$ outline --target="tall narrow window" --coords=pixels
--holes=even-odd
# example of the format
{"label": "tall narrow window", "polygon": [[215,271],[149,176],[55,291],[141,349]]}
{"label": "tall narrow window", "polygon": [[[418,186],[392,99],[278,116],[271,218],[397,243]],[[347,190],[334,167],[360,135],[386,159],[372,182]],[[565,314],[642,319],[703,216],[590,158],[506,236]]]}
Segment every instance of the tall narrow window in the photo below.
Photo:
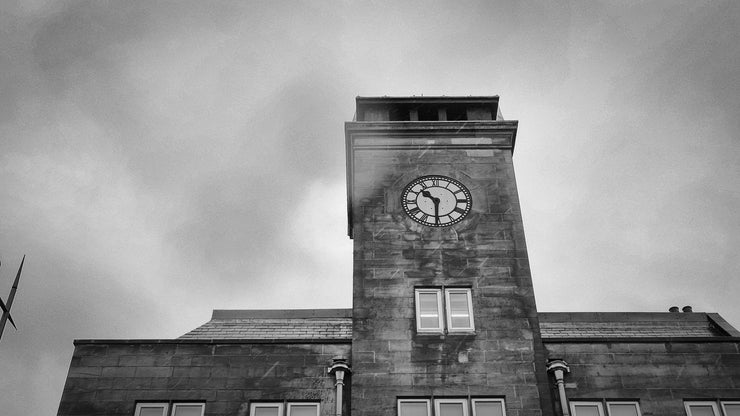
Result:
{"label": "tall narrow window", "polygon": [[250,416],[282,416],[283,410],[283,403],[252,403],[251,406]]}
{"label": "tall narrow window", "polygon": [[[452,332],[470,332],[474,330],[471,289],[467,288],[451,288],[447,289],[435,288],[423,288],[415,290],[416,312],[416,324],[418,332],[440,333],[445,331]],[[442,297],[444,293],[444,304]]]}
{"label": "tall narrow window", "polygon": [[203,416],[205,404],[201,403],[175,403],[173,405],[172,416]]}
{"label": "tall narrow window", "polygon": [[134,416],[203,416],[205,407],[205,403],[183,403],[161,402],[159,403],[137,403],[136,406]]}
{"label": "tall narrow window", "polygon": [[447,308],[447,323],[449,331],[470,331],[474,329],[473,319],[471,289],[446,289],[445,292]]}
{"label": "tall narrow window", "polygon": [[506,416],[504,401],[502,398],[477,398],[469,400],[462,398],[438,398],[434,399],[434,412],[432,412],[430,400],[425,398],[416,398],[412,399],[398,399],[398,416],[440,416],[469,416],[470,409],[472,408],[472,416]]}
{"label": "tall narrow window", "polygon": [[603,411],[603,407],[601,402],[570,402],[571,412],[573,416],[604,416]]}
{"label": "tall narrow window", "polygon": [[439,332],[443,331],[443,321],[441,312],[442,310],[441,289],[416,289],[417,329],[420,332]]}
{"label": "tall narrow window", "polygon": [[318,403],[288,403],[288,416],[319,416],[319,407]]}
{"label": "tall narrow window", "polygon": [[169,403],[137,403],[135,410],[135,416],[167,416],[167,414]]}
{"label": "tall narrow window", "polygon": [[467,416],[468,410],[468,405],[466,399],[435,399],[435,416]]}
{"label": "tall narrow window", "polygon": [[427,399],[399,399],[398,402],[398,416],[428,416],[430,413],[430,401]]}
{"label": "tall narrow window", "polygon": [[731,402],[723,402],[721,403],[723,411],[725,416],[740,416],[740,401],[733,401]]}
{"label": "tall narrow window", "polygon": [[473,416],[505,416],[505,408],[503,399],[472,399]]}
{"label": "tall narrow window", "polygon": [[607,402],[607,407],[609,416],[641,416],[638,402]]}
{"label": "tall narrow window", "polygon": [[719,416],[718,408],[716,402],[704,401],[694,401],[692,402],[684,402],[686,411],[688,416]]}

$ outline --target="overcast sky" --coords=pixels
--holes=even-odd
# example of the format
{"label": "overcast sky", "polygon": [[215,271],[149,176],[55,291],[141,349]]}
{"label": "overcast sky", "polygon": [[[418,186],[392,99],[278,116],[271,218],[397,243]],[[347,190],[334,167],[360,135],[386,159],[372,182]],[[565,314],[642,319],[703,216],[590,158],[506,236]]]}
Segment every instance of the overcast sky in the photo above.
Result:
{"label": "overcast sky", "polygon": [[75,338],[174,338],[207,321],[213,308],[351,308],[351,241],[346,237],[344,123],[353,117],[355,96],[499,95],[503,116],[520,122],[514,159],[538,307],[542,311],[666,311],[670,305],[693,305],[696,311],[718,312],[740,327],[740,214],[740,3],[735,1],[565,2],[376,1],[235,2],[69,1],[0,1],[0,295],[5,299],[23,253],[28,257],[13,310],[18,332],[8,327],[0,344],[0,410],[7,416],[56,414]]}

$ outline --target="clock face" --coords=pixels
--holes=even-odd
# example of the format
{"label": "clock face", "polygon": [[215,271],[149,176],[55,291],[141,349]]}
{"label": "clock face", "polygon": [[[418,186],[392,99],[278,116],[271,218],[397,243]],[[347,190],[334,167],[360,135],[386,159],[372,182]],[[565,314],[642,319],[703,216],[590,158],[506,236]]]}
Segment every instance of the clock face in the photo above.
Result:
{"label": "clock face", "polygon": [[405,187],[402,196],[402,204],[405,212],[414,220],[419,223],[430,226],[441,227],[452,225],[462,220],[469,212],[472,206],[472,200],[470,192],[463,184],[456,180],[448,177],[436,175],[431,175],[417,178]]}

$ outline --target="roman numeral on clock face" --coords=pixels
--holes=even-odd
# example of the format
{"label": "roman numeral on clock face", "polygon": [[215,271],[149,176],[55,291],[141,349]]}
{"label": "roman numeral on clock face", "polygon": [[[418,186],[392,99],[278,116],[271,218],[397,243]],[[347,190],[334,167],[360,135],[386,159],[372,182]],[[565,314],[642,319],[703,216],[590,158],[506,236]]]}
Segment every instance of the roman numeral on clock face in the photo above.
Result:
{"label": "roman numeral on clock face", "polygon": [[453,211],[453,212],[457,212],[457,213],[462,215],[466,213],[465,209],[459,207],[455,207]]}

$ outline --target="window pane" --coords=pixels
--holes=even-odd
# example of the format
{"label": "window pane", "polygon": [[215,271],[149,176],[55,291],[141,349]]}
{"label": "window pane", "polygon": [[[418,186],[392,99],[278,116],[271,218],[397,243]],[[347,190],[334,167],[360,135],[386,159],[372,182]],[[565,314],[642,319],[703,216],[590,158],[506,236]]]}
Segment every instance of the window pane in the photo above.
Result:
{"label": "window pane", "polygon": [[452,316],[450,321],[451,329],[462,328],[470,328],[471,326],[470,322],[470,318],[467,316]]}
{"label": "window pane", "polygon": [[736,404],[732,403],[734,404],[724,404],[725,416],[740,416],[740,404]]}
{"label": "window pane", "polygon": [[202,404],[177,404],[174,408],[173,416],[201,416],[202,412]]}
{"label": "window pane", "polygon": [[159,405],[157,406],[141,406],[139,410],[138,416],[163,416],[164,414],[164,410],[165,410],[164,406]]}
{"label": "window pane", "polygon": [[691,416],[716,416],[711,404],[704,405],[689,405]]}
{"label": "window pane", "polygon": [[291,404],[289,408],[289,416],[315,416],[318,414],[317,405],[315,404]]}
{"label": "window pane", "polygon": [[599,416],[599,410],[597,405],[582,405],[574,404],[574,410],[575,416]]}
{"label": "window pane", "polygon": [[452,315],[468,315],[469,311],[468,306],[468,298],[467,293],[463,293],[457,292],[458,293],[450,292],[449,295],[449,307]]}
{"label": "window pane", "polygon": [[427,407],[427,402],[400,402],[400,416],[428,416]]}
{"label": "window pane", "polygon": [[420,324],[421,328],[429,329],[430,328],[439,328],[439,318],[437,317],[422,316],[421,318],[420,316]]}
{"label": "window pane", "polygon": [[253,416],[280,416],[279,413],[279,408],[276,406],[260,406],[258,405],[254,407],[254,412]]}
{"label": "window pane", "polygon": [[501,402],[494,402],[476,401],[474,407],[475,405],[475,416],[503,416],[503,410]]}
{"label": "window pane", "polygon": [[608,403],[609,411],[609,416],[638,416],[636,405],[633,403]]}
{"label": "window pane", "polygon": [[436,416],[463,416],[463,405],[460,403],[439,403],[440,414]]}
{"label": "window pane", "polygon": [[419,310],[421,315],[439,315],[438,306],[438,297],[436,293],[419,293]]}

